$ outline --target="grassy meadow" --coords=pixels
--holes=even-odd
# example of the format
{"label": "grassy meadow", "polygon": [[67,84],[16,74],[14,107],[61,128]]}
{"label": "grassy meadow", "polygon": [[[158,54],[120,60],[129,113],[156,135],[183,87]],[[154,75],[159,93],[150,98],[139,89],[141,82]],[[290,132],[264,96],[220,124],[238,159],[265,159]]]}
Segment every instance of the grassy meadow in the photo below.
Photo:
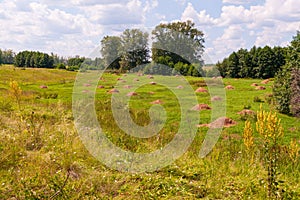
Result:
{"label": "grassy meadow", "polygon": [[[243,134],[246,118],[251,122],[251,127],[255,130],[256,117],[242,116],[237,113],[245,109],[258,110],[275,111],[275,107],[272,102],[272,80],[266,84],[261,84],[262,80],[248,79],[223,79],[224,85],[234,85],[234,90],[226,90],[226,117],[230,118],[237,122],[236,126],[222,129],[221,136],[213,150],[204,158],[198,158],[199,152],[207,131],[208,127],[199,127],[194,140],[188,151],[171,165],[151,173],[138,173],[134,174],[121,172],[109,168],[93,157],[83,145],[74,125],[72,110],[72,95],[74,83],[77,73],[63,70],[47,69],[22,69],[7,65],[2,65],[0,71],[0,199],[202,199],[268,199],[268,173],[264,161],[264,149],[261,136],[254,130],[254,144],[250,150],[246,149],[243,139]],[[129,104],[130,114],[134,122],[142,126],[147,125],[150,121],[148,112],[153,102],[159,98],[162,102],[167,114],[166,124],[157,135],[146,139],[140,139],[127,135],[124,131],[120,130],[114,120],[111,110],[111,95],[107,92],[112,89],[122,75],[105,73],[103,77],[98,84],[105,87],[96,89],[95,107],[99,122],[107,136],[113,143],[123,149],[135,152],[150,152],[163,147],[171,141],[179,128],[180,114],[179,104],[176,97],[171,91],[160,85],[146,85],[136,90],[137,96],[132,96]],[[278,169],[279,173],[276,178],[278,185],[277,198],[284,199],[300,199],[300,163],[298,154],[300,143],[300,120],[293,117],[279,114],[284,131],[284,135],[279,141]],[[199,87],[207,88],[205,82],[202,78],[186,77],[194,91]],[[212,110],[200,111],[200,124],[209,123]],[[198,102],[211,105],[209,93],[196,93]],[[253,83],[266,87],[266,90],[256,90]],[[88,82],[83,88],[84,92],[90,92]],[[142,78],[133,73],[127,79]],[[156,81],[165,77],[155,76],[150,81]],[[13,80],[18,85],[12,86]]]}

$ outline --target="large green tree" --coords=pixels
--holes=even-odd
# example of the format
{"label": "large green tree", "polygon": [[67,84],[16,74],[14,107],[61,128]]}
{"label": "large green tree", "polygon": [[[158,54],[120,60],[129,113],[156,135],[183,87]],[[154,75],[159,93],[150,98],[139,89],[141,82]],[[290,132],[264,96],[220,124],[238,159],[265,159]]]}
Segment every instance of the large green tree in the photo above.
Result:
{"label": "large green tree", "polygon": [[105,36],[101,41],[101,54],[104,61],[105,66],[112,69],[119,69],[120,67],[120,60],[121,62],[120,53],[122,44],[121,42],[121,38],[116,36]]}
{"label": "large green tree", "polygon": [[244,77],[248,78],[251,77],[251,70],[252,60],[251,56],[248,51],[247,49],[240,49],[237,53],[239,59],[238,76],[239,77]]}
{"label": "large green tree", "polygon": [[13,64],[14,62],[15,53],[10,49],[6,50],[1,50],[0,48],[0,64]]}
{"label": "large green tree", "polygon": [[121,59],[120,63],[121,71],[124,70],[128,70],[133,68],[139,65],[149,63],[149,57],[150,59],[149,52],[150,52],[148,44],[149,36],[149,34],[138,29],[127,29],[122,33],[121,38],[121,45],[122,43],[120,50]]}
{"label": "large green tree", "polygon": [[155,27],[155,28],[152,32],[153,37],[152,54],[152,60],[156,62],[162,61],[162,57],[169,59],[170,57],[173,64],[177,64],[175,63],[181,62],[187,64],[198,63],[202,61],[202,56],[204,49],[204,36],[203,32],[195,28],[195,24],[190,21],[180,22],[166,23],[168,24],[163,23]]}
{"label": "large green tree", "polygon": [[273,51],[270,46],[264,46],[266,47],[262,48],[259,54],[257,62],[257,68],[256,73],[257,71],[256,77],[261,78],[270,78],[275,76],[275,72],[277,72],[274,70],[275,62],[275,55]]}
{"label": "large green tree", "polygon": [[276,76],[273,91],[274,95],[277,105],[278,110],[282,113],[288,114],[291,113],[298,116],[300,115],[300,79],[299,75],[300,71],[300,32],[298,31],[296,36],[293,39],[288,49],[286,63],[282,70],[280,70]]}
{"label": "large green tree", "polygon": [[239,76],[240,67],[239,66],[239,57],[237,53],[235,52],[234,52],[229,56],[228,61],[228,73],[229,77],[236,78],[240,77]]}

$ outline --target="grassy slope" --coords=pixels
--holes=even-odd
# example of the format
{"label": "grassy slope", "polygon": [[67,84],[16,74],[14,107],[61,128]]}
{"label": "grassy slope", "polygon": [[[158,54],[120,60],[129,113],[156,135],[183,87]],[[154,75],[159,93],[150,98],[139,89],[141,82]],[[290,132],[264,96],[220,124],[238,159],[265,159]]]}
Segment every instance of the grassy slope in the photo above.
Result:
{"label": "grassy slope", "polygon": [[[123,173],[108,169],[90,155],[82,144],[73,126],[71,108],[71,98],[73,83],[76,73],[59,70],[29,69],[24,70],[14,69],[9,66],[0,66],[0,150],[1,154],[0,163],[0,199],[15,197],[21,199],[35,198],[82,199],[102,198],[131,199],[155,199],[159,198],[168,199],[198,198],[219,199],[240,199],[248,197],[252,199],[265,199],[267,194],[264,188],[266,173],[261,163],[261,150],[259,145],[254,149],[256,156],[251,160],[244,152],[242,142],[236,135],[241,136],[244,124],[237,112],[250,105],[252,110],[259,110],[260,103],[253,102],[253,98],[257,96],[264,100],[266,94],[271,92],[271,83],[267,84],[267,91],[258,91],[249,86],[255,82],[260,83],[260,80],[245,80],[223,79],[226,85],[230,84],[235,86],[235,90],[227,91],[227,116],[237,121],[238,125],[224,130],[218,144],[208,157],[201,159],[197,156],[207,128],[199,128],[197,135],[189,151],[172,165],[154,173],[132,174]],[[107,92],[115,83],[118,76],[105,74],[105,82],[100,82],[106,89],[97,89],[97,112],[101,123],[113,142],[125,149],[136,151],[151,151],[165,144],[173,137],[177,127],[176,120],[179,116],[176,107],[175,96],[160,86],[144,86],[137,91],[140,95],[132,98],[132,116],[137,118],[136,122],[146,125],[149,120],[146,109],[151,106],[149,102],[161,98],[168,113],[168,124],[161,132],[162,137],[140,141],[128,136],[117,128],[112,122],[112,116],[109,111],[103,112],[103,108],[109,108],[108,101],[110,96]],[[280,178],[285,181],[282,188],[286,190],[285,197],[291,196],[295,199],[299,198],[299,160],[293,164],[287,159],[287,154],[281,157]],[[284,144],[288,144],[293,137],[299,140],[299,120],[288,116],[279,115],[285,128]],[[20,111],[8,92],[8,84],[11,79],[19,82],[24,94]],[[201,78],[188,78],[195,90],[202,83]],[[201,116],[201,123],[207,123],[210,118],[210,111],[202,111]],[[205,94],[197,94],[200,103],[209,103],[209,96]],[[274,109],[268,104],[263,102],[263,108],[267,110]],[[41,89],[39,85],[47,85],[49,89]],[[149,90],[154,91],[155,95],[148,95]],[[160,78],[155,76],[154,82]],[[231,138],[226,136],[235,135]]]}

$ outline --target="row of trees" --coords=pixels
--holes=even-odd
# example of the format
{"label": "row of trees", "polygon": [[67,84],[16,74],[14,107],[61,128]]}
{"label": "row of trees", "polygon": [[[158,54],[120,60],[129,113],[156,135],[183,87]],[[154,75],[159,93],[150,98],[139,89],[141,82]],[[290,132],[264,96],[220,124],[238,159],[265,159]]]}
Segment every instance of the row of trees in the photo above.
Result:
{"label": "row of trees", "polygon": [[0,65],[3,64],[13,64],[14,60],[15,54],[12,50],[1,50],[0,48]]}
{"label": "row of trees", "polygon": [[39,52],[29,51],[21,51],[23,52],[19,52],[15,57],[14,61],[14,65],[17,67],[25,67],[44,68],[53,68],[54,61],[52,56],[47,55],[49,54]]}
{"label": "row of trees", "polygon": [[[156,26],[151,35],[152,43],[151,52],[149,45],[149,34],[138,29],[127,29],[119,36],[105,36],[101,41],[101,55],[105,65],[112,69],[116,69],[122,71],[132,70],[134,68],[141,65],[149,63],[152,61],[157,64],[166,65],[173,69],[175,69],[182,73],[182,75],[187,75],[200,76],[200,73],[197,71],[202,63],[202,54],[204,50],[204,45],[203,32],[195,28],[193,23],[190,21],[185,22],[175,22]],[[153,65],[149,65],[146,69],[152,73],[158,73],[163,74],[162,69],[159,69],[159,65],[157,65],[155,70],[148,69]]]}
{"label": "row of trees", "polygon": [[20,52],[16,55],[12,56],[10,62],[8,63],[2,63],[5,64],[13,64],[17,67],[29,68],[49,68],[66,69],[72,71],[77,70],[82,66],[83,62],[87,69],[91,68],[93,68],[89,66],[98,66],[102,65],[102,59],[97,58],[94,60],[90,59],[86,59],[85,57],[76,56],[74,57],[64,58],[52,53],[50,55],[46,53],[39,52],[33,51],[24,51]]}
{"label": "row of trees", "polygon": [[227,58],[222,61],[217,63],[217,68],[220,72],[222,77],[237,78],[264,78],[262,79],[274,77],[276,73],[280,70],[283,65],[285,65],[285,61],[287,53],[287,48],[280,47],[276,47],[272,48],[268,46],[263,47],[263,48],[255,46],[249,50],[245,49],[241,49],[236,52],[234,52]]}

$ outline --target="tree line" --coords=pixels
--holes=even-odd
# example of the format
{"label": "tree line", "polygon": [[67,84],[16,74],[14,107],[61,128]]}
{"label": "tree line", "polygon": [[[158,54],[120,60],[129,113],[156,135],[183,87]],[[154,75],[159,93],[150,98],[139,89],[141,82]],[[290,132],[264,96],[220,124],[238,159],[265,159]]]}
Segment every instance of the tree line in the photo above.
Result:
{"label": "tree line", "polygon": [[287,52],[287,47],[274,47],[272,48],[268,46],[263,47],[258,47],[254,46],[249,50],[242,48],[236,52],[231,53],[230,55],[221,62],[219,62],[215,65],[220,72],[221,76],[231,78],[270,78],[274,77],[279,70],[284,66],[286,62]]}
{"label": "tree line", "polygon": [[[144,73],[160,74],[181,73],[182,75],[201,76],[202,54],[204,50],[204,36],[203,32],[195,28],[195,24],[190,21],[184,22],[162,23],[155,27],[151,34],[152,44],[150,50],[149,43],[149,34],[138,29],[127,29],[119,36],[105,36],[101,41],[101,53],[104,63],[104,65],[111,69],[118,70],[122,72],[130,70],[138,70],[135,68],[142,65],[146,65],[143,69]],[[170,67],[170,70],[166,70],[162,65]],[[138,69],[141,70],[140,66]]]}
{"label": "tree line", "polygon": [[[49,54],[36,51],[27,51],[29,50],[22,51],[16,54],[13,50],[1,50],[0,48],[0,65],[3,64],[12,64],[17,67],[26,68],[50,68],[65,69],[73,71],[79,69],[83,62],[86,62],[90,64],[95,64],[92,62],[88,62],[88,58],[78,56],[66,58],[53,53]],[[96,58],[96,62],[100,63],[99,58]]]}
{"label": "tree line", "polygon": [[53,64],[54,62],[53,57],[52,57],[45,53],[30,51],[22,51],[16,55],[14,61],[14,65],[17,67],[23,67],[42,68],[53,68]]}

